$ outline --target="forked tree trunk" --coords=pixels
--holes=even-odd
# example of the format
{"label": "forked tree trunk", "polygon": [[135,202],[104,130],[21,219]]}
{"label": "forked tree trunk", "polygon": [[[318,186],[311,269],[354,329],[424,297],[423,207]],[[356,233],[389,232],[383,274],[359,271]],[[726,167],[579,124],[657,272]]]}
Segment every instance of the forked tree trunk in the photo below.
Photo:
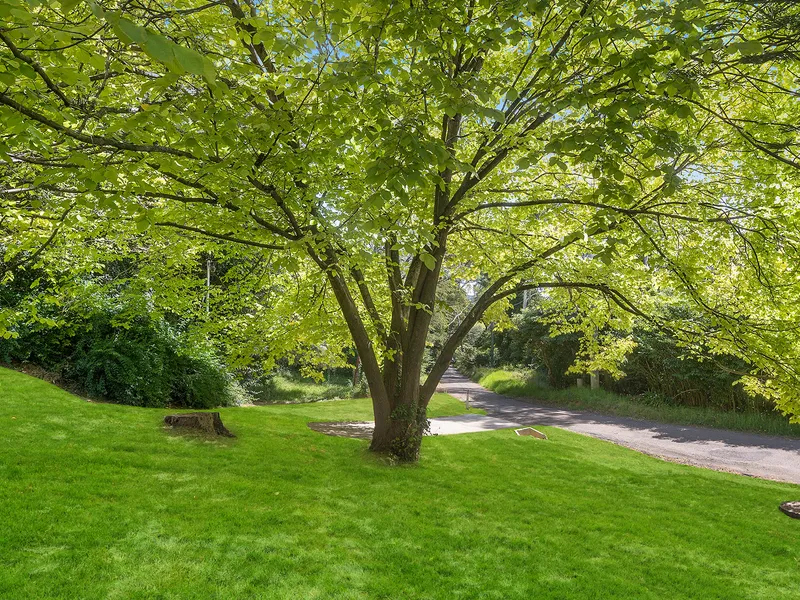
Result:
{"label": "forked tree trunk", "polygon": [[[375,426],[370,450],[385,453],[402,462],[412,462],[418,459],[422,439],[428,428],[426,409],[433,389],[444,371],[439,364],[428,379],[425,386],[421,385],[422,363],[447,237],[446,229],[442,227],[435,250],[431,249],[437,262],[431,271],[418,256],[413,260],[406,278],[414,283],[410,306],[402,298],[398,288],[401,277],[397,269],[393,276],[392,319],[390,328],[386,329],[380,319],[362,274],[355,267],[349,271],[357,283],[364,305],[385,345],[382,366],[349,288],[343,271],[336,261],[334,252],[328,250],[322,257],[310,250],[312,256],[326,273],[358,352],[371,392]],[[450,358],[441,354],[437,363]]]}
{"label": "forked tree trunk", "polygon": [[375,415],[375,427],[370,448],[373,452],[387,454],[401,462],[414,462],[419,458],[420,448],[423,436],[427,433],[429,426],[427,416],[426,405],[418,399],[415,403],[411,397],[394,399],[394,407],[387,415]]}
{"label": "forked tree trunk", "polygon": [[387,454],[401,462],[413,462],[418,459],[423,436],[428,432],[427,406],[431,395],[424,392],[420,383],[422,367],[422,350],[412,353],[402,353],[398,355],[396,364],[390,361],[384,364],[383,377],[384,388],[387,392],[387,399],[375,410],[375,427],[370,448],[374,452]]}

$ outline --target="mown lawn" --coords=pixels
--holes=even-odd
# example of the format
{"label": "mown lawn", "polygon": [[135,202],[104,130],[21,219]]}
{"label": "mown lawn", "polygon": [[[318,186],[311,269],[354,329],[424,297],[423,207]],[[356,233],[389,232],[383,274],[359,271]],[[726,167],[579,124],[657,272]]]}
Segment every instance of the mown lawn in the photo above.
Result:
{"label": "mown lawn", "polygon": [[[419,466],[392,467],[368,454],[363,441],[323,436],[306,428],[308,420],[361,419],[368,413],[367,400],[341,401],[304,405],[222,409],[223,419],[238,439],[215,442],[168,433],[160,424],[167,411],[87,403],[39,380],[0,368],[0,598],[172,598],[177,599],[312,598],[521,598],[700,598],[800,598],[800,521],[788,519],[776,509],[781,500],[800,499],[800,488],[664,462],[597,440],[549,428],[546,442],[504,431],[426,439]],[[451,400],[440,396],[436,401],[443,411]]]}
{"label": "mown lawn", "polygon": [[301,376],[295,373],[276,374],[267,386],[257,394],[257,401],[271,403],[298,403],[330,399],[337,399],[358,397],[360,389],[353,388],[350,377],[335,376],[317,381],[313,379]]}
{"label": "mown lawn", "polygon": [[[352,388],[342,384],[341,380],[330,382],[326,381],[316,382],[312,380],[296,377],[276,376],[274,389],[270,401],[275,403],[266,406],[276,407],[282,404],[298,404],[293,407],[292,414],[307,415],[316,420],[373,420],[371,401],[365,398],[352,399],[347,396],[352,393]],[[436,393],[430,403],[427,411],[430,418],[445,416],[452,416],[470,413],[475,414],[486,414],[483,409],[466,409],[464,403],[446,394]],[[309,405],[302,408],[302,404]]]}

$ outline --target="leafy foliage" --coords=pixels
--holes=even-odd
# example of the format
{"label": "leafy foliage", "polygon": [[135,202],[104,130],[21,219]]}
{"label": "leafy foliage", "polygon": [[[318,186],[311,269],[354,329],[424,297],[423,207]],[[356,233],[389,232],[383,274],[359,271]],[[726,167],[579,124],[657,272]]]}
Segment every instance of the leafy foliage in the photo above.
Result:
{"label": "leafy foliage", "polygon": [[[154,303],[170,303],[187,248],[212,247],[231,261],[239,293],[216,299],[218,322],[209,324],[210,334],[230,334],[244,357],[266,354],[268,362],[304,347],[336,353],[354,343],[362,360],[376,409],[376,450],[390,447],[391,437],[415,430],[413,419],[393,424],[391,415],[426,404],[459,345],[482,318],[491,322],[510,297],[525,289],[545,290],[562,313],[586,315],[562,333],[584,332],[590,355],[611,365],[627,348],[604,343],[597,330],[632,330],[633,316],[661,321],[687,344],[708,344],[716,354],[736,354],[748,362],[747,389],[769,395],[787,413],[800,413],[800,346],[795,332],[800,323],[798,118],[794,76],[800,42],[796,6],[782,1],[696,0],[599,0],[426,2],[193,2],[170,8],[156,3],[95,2],[29,5],[22,0],[0,0],[0,10],[9,24],[0,31],[0,104],[3,234],[9,271],[65,263],[91,271],[97,263],[58,249],[87,239],[141,241],[172,257],[151,269]],[[439,279],[486,282],[439,349],[420,387]],[[664,319],[663,302],[701,310],[700,322]]]}
{"label": "leafy foliage", "polygon": [[625,376],[618,381],[609,382],[610,389],[631,395],[638,395],[641,401],[662,404],[709,407],[742,412],[748,411],[770,413],[774,411],[774,404],[759,395],[748,395],[738,383],[741,374],[746,368],[746,363],[732,356],[698,357],[687,355],[686,350],[677,345],[676,340],[666,335],[639,329],[634,336],[636,347],[626,358],[624,368]]}
{"label": "leafy foliage", "polygon": [[31,362],[61,375],[65,382],[92,397],[130,405],[155,407],[176,406],[191,408],[206,408],[234,404],[243,397],[232,377],[207,348],[195,343],[190,346],[167,322],[142,316],[122,321],[118,312],[108,310],[95,312],[87,317],[74,312],[66,317],[70,324],[68,328],[34,327],[18,330],[14,338],[0,341],[0,358],[6,362]]}
{"label": "leafy foliage", "polygon": [[[695,406],[737,411],[774,413],[774,403],[759,395],[747,394],[740,384],[740,378],[747,369],[745,361],[730,355],[711,355],[701,347],[688,348],[667,332],[648,328],[646,322],[638,322],[631,334],[617,331],[603,332],[601,345],[616,339],[612,353],[606,352],[600,361],[592,356],[582,357],[580,352],[588,346],[578,333],[552,335],[553,318],[544,311],[542,299],[533,298],[530,307],[511,311],[512,328],[496,332],[493,338],[485,333],[476,340],[477,347],[470,360],[460,360],[457,367],[479,379],[491,372],[489,360],[490,346],[494,343],[495,364],[519,368],[530,374],[520,379],[533,382],[536,387],[565,388],[575,385],[575,376],[583,376],[588,385],[588,374],[596,366],[602,373],[603,387],[612,391],[633,396],[632,400],[658,405]],[[697,315],[683,314],[686,320],[697,319]],[[505,384],[515,378],[501,376]],[[609,364],[613,365],[611,371],[602,369]],[[591,350],[600,344],[589,343]],[[621,347],[623,354],[615,355]]]}

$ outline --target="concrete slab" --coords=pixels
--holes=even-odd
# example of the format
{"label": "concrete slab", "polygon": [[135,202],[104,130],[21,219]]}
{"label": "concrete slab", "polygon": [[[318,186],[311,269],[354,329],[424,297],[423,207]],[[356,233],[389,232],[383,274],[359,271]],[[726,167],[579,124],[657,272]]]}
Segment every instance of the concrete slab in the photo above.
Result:
{"label": "concrete slab", "polygon": [[[519,423],[499,418],[475,414],[468,414],[459,416],[430,419],[431,429],[429,435],[452,435],[466,433],[484,432],[493,430],[520,427]],[[371,440],[374,423],[370,422],[310,422],[308,428],[329,435]]]}
{"label": "concrete slab", "polygon": [[457,416],[430,419],[430,435],[452,435],[457,434],[482,432],[510,428],[520,427],[520,423],[495,417],[476,414],[469,414]]}

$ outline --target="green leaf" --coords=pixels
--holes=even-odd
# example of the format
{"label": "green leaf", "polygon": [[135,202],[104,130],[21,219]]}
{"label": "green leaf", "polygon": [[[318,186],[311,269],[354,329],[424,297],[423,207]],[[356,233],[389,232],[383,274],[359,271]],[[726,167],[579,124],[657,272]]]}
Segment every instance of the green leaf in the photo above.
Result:
{"label": "green leaf", "polygon": [[420,255],[420,259],[424,264],[429,271],[433,271],[435,268],[435,260],[433,256],[423,251]]}
{"label": "green leaf", "polygon": [[148,34],[145,42],[143,48],[148,55],[157,60],[169,66],[175,62],[175,56],[173,50],[174,44],[164,37],[158,34]]}
{"label": "green leaf", "polygon": [[502,124],[505,120],[505,116],[504,112],[497,109],[489,108],[485,108],[482,112],[488,117]]}
{"label": "green leaf", "polygon": [[82,0],[59,0],[59,4],[60,4],[65,14],[71,12],[76,6],[80,4]]}
{"label": "green leaf", "polygon": [[145,214],[136,219],[135,223],[137,232],[141,233],[146,231],[150,227],[151,223],[146,214]]}
{"label": "green leaf", "polygon": [[204,59],[202,55],[193,50],[173,44],[173,48],[175,59],[182,69],[194,75],[203,76],[205,70]]}
{"label": "green leaf", "polygon": [[741,53],[741,54],[745,56],[751,55],[758,54],[762,53],[764,49],[762,44],[755,40],[748,40],[750,41],[741,42],[735,45]]}
{"label": "green leaf", "polygon": [[124,17],[118,17],[112,20],[112,26],[115,32],[121,40],[127,44],[143,44],[147,41],[148,34],[146,29],[137,25],[131,21]]}
{"label": "green leaf", "polygon": [[187,72],[204,78],[209,84],[213,85],[216,79],[216,71],[211,61],[195,50],[179,45],[160,34],[152,32],[117,14],[109,13],[107,19],[119,38],[128,45],[137,44],[153,59],[165,65],[171,70],[181,74]]}
{"label": "green leaf", "polygon": [[105,19],[105,13],[104,9],[97,4],[94,0],[86,0],[86,2],[89,6],[94,16],[99,19]]}

